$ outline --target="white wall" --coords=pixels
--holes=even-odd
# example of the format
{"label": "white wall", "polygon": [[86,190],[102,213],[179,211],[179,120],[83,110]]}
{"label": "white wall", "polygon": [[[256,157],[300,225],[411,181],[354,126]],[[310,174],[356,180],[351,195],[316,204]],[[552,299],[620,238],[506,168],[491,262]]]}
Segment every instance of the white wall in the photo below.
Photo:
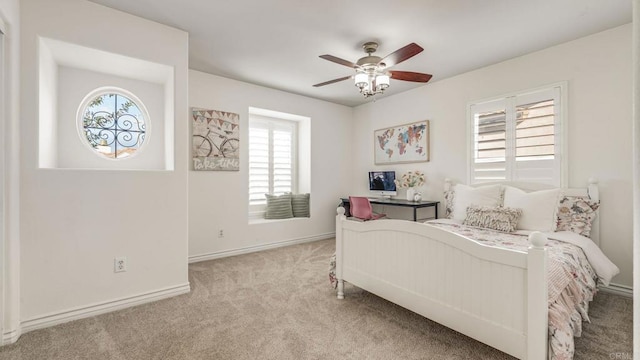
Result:
{"label": "white wall", "polygon": [[[173,104],[174,82],[174,72],[172,67],[165,65],[57,40],[39,37],[39,131],[39,167],[44,168],[106,169],[173,170],[173,134],[174,107],[165,105]],[[146,131],[144,144],[134,155],[117,161],[106,161],[87,145],[84,135],[78,129],[77,115],[79,106],[90,92],[109,87],[119,87],[132,93],[148,112],[145,119]]]}
{"label": "white wall", "polygon": [[[189,106],[239,113],[240,117],[240,171],[234,172],[210,171],[190,171],[189,179],[189,255],[198,259],[211,258],[234,250],[268,246],[275,243],[291,240],[317,239],[330,236],[335,232],[335,211],[341,196],[347,195],[350,188],[352,125],[352,109],[347,107],[191,70],[189,74]],[[248,112],[249,106],[309,117],[311,126],[311,218],[280,221],[248,225]],[[216,237],[220,229],[224,230],[224,238]]]}
{"label": "white wall", "polygon": [[52,168],[59,167],[57,162],[58,134],[57,130],[58,108],[58,66],[49,48],[41,44],[38,50],[40,58],[38,70],[39,72],[39,91],[38,95],[39,113],[39,132],[38,161],[40,166]]}
{"label": "white wall", "polygon": [[[633,227],[634,225],[633,252],[634,258],[633,267],[635,276],[633,280],[634,286],[634,298],[639,300],[640,296],[640,262],[640,0],[634,0],[633,5],[633,36],[632,40],[633,58],[633,140],[634,150],[633,162],[634,167],[633,184],[634,184],[633,193],[634,202],[633,207]],[[633,318],[634,324],[633,343],[634,345],[633,350],[636,354],[640,353],[640,301],[635,300],[633,304]]]}
{"label": "white wall", "polygon": [[[23,0],[22,4],[22,81],[21,160],[22,182],[21,197],[22,231],[21,248],[22,323],[27,330],[65,320],[65,311],[80,316],[103,306],[130,303],[137,299],[188,290],[187,266],[188,246],[187,194],[188,138],[187,118],[188,104],[188,37],[187,33],[83,0]],[[175,171],[145,171],[46,169],[38,168],[38,70],[38,36],[165,65],[174,69],[175,78],[174,103],[165,105],[165,109],[174,109],[175,138],[169,140],[175,144]],[[114,257],[127,256],[128,272],[114,274]]]}
{"label": "white wall", "polygon": [[19,116],[20,96],[20,17],[19,0],[0,0],[0,16],[5,26],[4,49],[5,82],[3,107],[1,115],[3,156],[2,180],[3,208],[2,234],[0,239],[1,275],[2,286],[0,290],[2,309],[0,328],[2,332],[2,343],[15,341],[20,333],[20,260],[19,219],[20,201],[19,197],[20,189],[19,130],[20,120]]}
{"label": "white wall", "polygon": [[423,199],[442,200],[443,179],[448,177],[465,184],[467,180],[467,129],[466,111],[468,102],[568,80],[569,122],[569,187],[586,187],[589,176],[600,180],[601,208],[601,246],[606,255],[621,268],[621,273],[612,282],[626,286],[632,286],[632,204],[630,195],[632,190],[631,163],[631,24],[587,37],[457,76],[432,83],[416,89],[357,107],[354,111],[356,134],[354,138],[352,180],[353,189],[360,193],[367,193],[366,172],[375,169],[372,152],[374,130],[394,125],[426,119],[431,120],[431,162],[383,167],[403,173],[417,168],[426,172],[427,184],[423,189]]}
{"label": "white wall", "polygon": [[[164,113],[164,85],[128,78],[124,78],[97,72],[63,66],[58,66],[58,81],[57,102],[59,106],[57,128],[57,147],[53,149],[57,154],[57,167],[65,168],[114,169],[165,169],[165,163],[164,144],[165,140]],[[144,144],[136,151],[135,156],[117,161],[105,161],[101,155],[95,153],[79,135],[78,129],[77,112],[80,105],[85,96],[95,89],[106,86],[110,86],[125,89],[135,95],[147,109],[150,118],[144,120],[148,123]]]}

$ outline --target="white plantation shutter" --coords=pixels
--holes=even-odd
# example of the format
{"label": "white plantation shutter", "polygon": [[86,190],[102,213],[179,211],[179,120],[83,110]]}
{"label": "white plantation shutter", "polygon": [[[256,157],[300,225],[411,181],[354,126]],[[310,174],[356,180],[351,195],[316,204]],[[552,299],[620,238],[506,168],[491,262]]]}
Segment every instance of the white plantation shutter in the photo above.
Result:
{"label": "white plantation shutter", "polygon": [[473,159],[471,171],[473,182],[506,180],[507,166],[506,160],[507,152],[507,124],[506,101],[502,99],[481,104],[475,104],[471,106],[473,132]]}
{"label": "white plantation shutter", "polygon": [[260,116],[251,116],[249,127],[249,205],[258,211],[266,202],[265,194],[281,195],[287,192],[296,192],[296,142],[297,124],[291,121],[276,119]]}
{"label": "white plantation shutter", "polygon": [[502,180],[545,183],[557,186],[562,186],[562,139],[566,136],[562,129],[560,97],[562,87],[558,85],[547,89],[518,94],[495,100],[470,105],[469,111],[472,137],[470,179],[471,183]]}
{"label": "white plantation shutter", "polygon": [[273,131],[273,184],[272,193],[275,195],[280,195],[286,192],[292,192],[293,188],[293,133],[292,129],[278,129]]}
{"label": "white plantation shutter", "polygon": [[264,194],[269,192],[269,188],[270,180],[269,175],[270,171],[269,156],[269,132],[268,128],[250,127],[249,130],[249,204],[258,204],[266,202]]}
{"label": "white plantation shutter", "polygon": [[512,178],[519,181],[547,183],[556,186],[561,186],[562,158],[566,154],[562,154],[562,147],[563,131],[560,113],[560,86],[546,90],[515,96],[514,125],[515,159]]}

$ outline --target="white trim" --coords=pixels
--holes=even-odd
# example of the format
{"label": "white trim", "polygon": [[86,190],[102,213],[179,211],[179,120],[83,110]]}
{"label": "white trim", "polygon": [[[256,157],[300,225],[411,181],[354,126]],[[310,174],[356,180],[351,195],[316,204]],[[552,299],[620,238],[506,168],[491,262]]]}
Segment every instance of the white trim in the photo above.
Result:
{"label": "white trim", "polygon": [[[569,186],[569,143],[569,116],[568,91],[569,93],[568,85],[568,81],[562,81],[553,85],[560,88],[560,112],[561,122],[560,126],[561,136],[561,145],[560,184],[563,189]],[[556,161],[558,161],[557,156],[556,157]]]}
{"label": "white trim", "polygon": [[[634,0],[632,7],[633,11],[632,18],[633,22],[632,27],[632,78],[632,97],[633,101],[632,114],[632,136],[633,140],[632,161],[633,176],[632,181],[633,209],[633,216],[632,220],[633,230],[633,254],[632,252],[633,266],[632,271],[633,279],[634,293],[640,296],[640,191],[638,185],[640,182],[640,0]],[[635,326],[633,334],[633,352],[640,355],[640,333],[637,326],[640,322],[640,301],[633,301],[633,322]]]}
{"label": "white trim", "polygon": [[[9,341],[15,341],[20,335],[20,224],[20,176],[21,172],[20,151],[20,53],[20,40],[19,31],[12,31],[10,21],[6,20],[6,14],[0,8],[0,25],[4,34],[3,41],[4,48],[2,54],[3,58],[2,93],[2,132],[1,136],[3,165],[2,181],[3,203],[3,215],[2,234],[0,241],[2,252],[0,259],[0,274],[2,278],[0,326],[3,342],[6,331]],[[19,13],[10,16],[19,24]]]}
{"label": "white trim", "polygon": [[257,212],[258,216],[256,213],[251,213],[248,223],[250,225],[256,225],[273,223],[293,221],[308,221],[312,218],[308,217],[295,217],[280,219],[264,219],[264,215],[266,211]]}
{"label": "white trim", "polygon": [[191,292],[190,291],[190,285],[188,283],[179,285],[115,300],[75,308],[22,321],[21,325],[23,333],[71,321],[98,315],[159,300]]}
{"label": "white trim", "polygon": [[[471,184],[471,180],[473,172],[471,169],[474,162],[473,157],[474,159],[474,121],[471,120],[472,106],[478,101],[476,101],[466,103],[466,145],[467,149],[466,154],[467,161],[466,162],[466,180],[467,184]],[[447,180],[445,178],[445,183]]]}
{"label": "white trim", "polygon": [[335,237],[335,232],[328,233],[305,237],[278,242],[235,249],[219,251],[215,252],[197,255],[189,256],[189,263],[194,263],[239,255],[240,255],[288,246],[322,240],[329,239]]}
{"label": "white trim", "polygon": [[3,332],[1,341],[2,341],[1,345],[7,345],[15,343],[19,338],[22,334],[21,329],[14,329],[14,330],[4,333]]}
{"label": "white trim", "polygon": [[[9,272],[8,267],[4,265],[7,259],[5,250],[7,239],[5,228],[8,222],[6,199],[6,194],[9,190],[7,183],[7,177],[6,173],[7,169],[6,154],[11,151],[5,144],[0,147],[0,190],[2,194],[0,201],[0,261],[3,263],[0,266],[0,333],[4,335],[0,341],[0,345],[6,344],[4,333],[5,321],[5,300],[8,288],[6,276]],[[0,12],[0,108],[2,111],[0,114],[0,138],[4,141],[7,137],[8,122],[11,117],[6,105],[9,101],[7,94],[9,88],[5,71],[7,58],[6,53],[5,41],[6,27],[2,14]]]}
{"label": "white trim", "polygon": [[633,288],[628,286],[618,284],[610,283],[609,287],[603,285],[598,287],[599,290],[606,293],[613,294],[630,298],[633,298]]}

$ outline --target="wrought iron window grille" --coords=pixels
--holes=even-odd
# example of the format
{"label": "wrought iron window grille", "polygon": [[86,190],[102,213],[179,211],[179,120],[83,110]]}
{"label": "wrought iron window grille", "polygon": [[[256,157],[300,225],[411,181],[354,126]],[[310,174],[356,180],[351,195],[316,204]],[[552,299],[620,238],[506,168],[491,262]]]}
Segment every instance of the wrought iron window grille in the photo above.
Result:
{"label": "wrought iron window grille", "polygon": [[[97,96],[86,105],[82,121],[84,132],[89,145],[97,152],[106,157],[115,159],[127,157],[134,153],[144,142],[146,134],[146,127],[143,114],[139,106],[127,96],[115,93],[108,93]],[[109,98],[113,98],[113,109],[107,109],[104,102]]]}

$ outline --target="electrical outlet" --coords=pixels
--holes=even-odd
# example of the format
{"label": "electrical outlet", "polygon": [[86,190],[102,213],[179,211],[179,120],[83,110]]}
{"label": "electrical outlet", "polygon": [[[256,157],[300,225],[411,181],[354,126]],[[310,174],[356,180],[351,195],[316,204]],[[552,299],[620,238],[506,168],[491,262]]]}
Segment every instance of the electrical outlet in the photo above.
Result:
{"label": "electrical outlet", "polygon": [[114,272],[126,272],[127,270],[127,261],[126,257],[118,257],[114,259]]}
{"label": "electrical outlet", "polygon": [[224,238],[224,230],[222,229],[220,229],[218,233],[218,238]]}

